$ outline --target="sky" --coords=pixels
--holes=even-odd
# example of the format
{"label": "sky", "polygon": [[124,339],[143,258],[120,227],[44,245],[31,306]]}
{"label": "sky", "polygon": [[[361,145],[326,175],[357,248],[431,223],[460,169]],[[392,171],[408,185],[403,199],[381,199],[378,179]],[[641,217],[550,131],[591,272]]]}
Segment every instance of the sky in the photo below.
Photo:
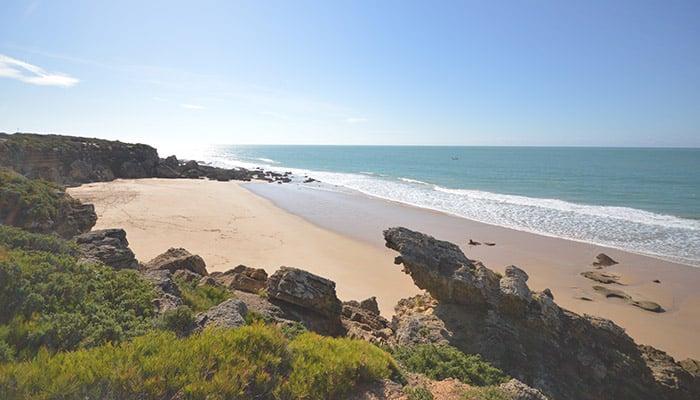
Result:
{"label": "sky", "polygon": [[26,1],[4,0],[0,6],[0,132],[54,133],[157,144],[335,144],[700,147],[700,1],[654,0],[383,1],[379,0],[135,1]]}

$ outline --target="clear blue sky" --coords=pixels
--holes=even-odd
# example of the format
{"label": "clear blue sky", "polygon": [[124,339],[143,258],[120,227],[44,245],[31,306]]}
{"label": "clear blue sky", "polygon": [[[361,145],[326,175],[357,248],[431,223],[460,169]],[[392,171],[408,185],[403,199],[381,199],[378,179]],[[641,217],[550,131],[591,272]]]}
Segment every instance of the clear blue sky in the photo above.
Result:
{"label": "clear blue sky", "polygon": [[673,146],[700,146],[700,1],[594,1],[265,1],[24,1],[4,0],[0,6],[0,131],[73,134],[151,143],[232,143],[518,145]]}

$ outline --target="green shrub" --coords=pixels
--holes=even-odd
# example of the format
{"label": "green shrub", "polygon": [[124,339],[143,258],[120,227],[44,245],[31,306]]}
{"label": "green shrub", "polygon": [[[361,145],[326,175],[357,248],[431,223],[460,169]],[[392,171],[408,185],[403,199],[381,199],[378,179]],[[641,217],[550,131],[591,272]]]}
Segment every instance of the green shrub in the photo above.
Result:
{"label": "green shrub", "polygon": [[76,255],[78,251],[78,246],[73,242],[53,236],[42,234],[31,233],[22,229],[15,227],[0,224],[0,244],[10,248],[28,250],[35,250],[61,254]]}
{"label": "green shrub", "polygon": [[175,279],[182,293],[181,297],[185,305],[189,306],[194,313],[203,312],[214,306],[221,304],[224,301],[233,297],[233,292],[223,287],[209,286],[199,286],[196,280],[189,281],[179,278]]}
{"label": "green shrub", "polygon": [[42,226],[52,221],[57,221],[61,210],[65,208],[71,203],[72,199],[66,196],[63,188],[59,185],[41,180],[28,179],[16,173],[0,170],[0,223],[27,228],[33,231],[41,230]]}
{"label": "green shrub", "polygon": [[203,333],[180,339],[170,332],[156,331],[120,345],[107,344],[99,347],[51,355],[48,351],[40,351],[34,359],[25,362],[0,364],[0,398],[65,399],[152,399],[171,398],[176,395],[196,399],[321,399],[336,398],[362,380],[372,381],[389,376],[394,365],[390,355],[367,343],[355,340],[324,338],[308,333],[290,342],[276,328],[259,323],[230,330],[207,329]]}
{"label": "green shrub", "polygon": [[398,369],[390,355],[377,347],[366,342],[344,338],[335,338],[323,337],[311,332],[307,332],[297,337],[289,346],[292,356],[292,371],[288,379],[283,385],[281,393],[288,398],[301,399],[313,399],[336,398],[354,387],[358,382],[371,381],[392,376]]}
{"label": "green shrub", "polygon": [[128,270],[118,271],[102,265],[85,265],[78,263],[75,257],[63,254],[12,249],[0,253],[0,305],[0,341],[6,342],[13,351],[14,355],[22,359],[33,357],[42,346],[52,352],[100,345],[109,342],[119,342],[145,333],[150,329],[153,310],[152,300],[153,296],[151,284],[142,279],[137,272]]}
{"label": "green shrub", "polygon": [[194,325],[194,315],[191,309],[185,304],[174,309],[166,311],[161,317],[156,320],[155,325],[157,329],[173,331],[178,337],[180,337],[187,335]]}
{"label": "green shrub", "polygon": [[481,360],[480,355],[467,355],[454,347],[445,345],[423,344],[408,346],[399,346],[393,349],[393,356],[405,369],[411,372],[422,373],[433,380],[442,380],[448,378],[455,378],[467,384],[481,386],[502,384],[508,380],[507,375],[500,370]]}
{"label": "green shrub", "polygon": [[403,390],[405,395],[407,396],[408,400],[433,400],[434,398],[433,394],[429,390],[422,386],[412,387],[406,386]]}

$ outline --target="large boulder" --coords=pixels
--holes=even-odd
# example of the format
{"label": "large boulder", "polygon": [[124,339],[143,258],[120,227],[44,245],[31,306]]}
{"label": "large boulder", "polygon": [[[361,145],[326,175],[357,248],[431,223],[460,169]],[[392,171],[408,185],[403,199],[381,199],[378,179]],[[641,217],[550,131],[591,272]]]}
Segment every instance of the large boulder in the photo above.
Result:
{"label": "large boulder", "polygon": [[[307,320],[312,329],[332,335],[344,334],[344,330],[340,319],[342,308],[341,302],[336,295],[334,282],[330,280],[300,269],[282,266],[267,280],[266,292],[270,299],[293,306],[287,309],[297,308],[298,312],[321,317],[314,320],[316,321]],[[292,319],[304,319],[305,317],[300,316]]]}
{"label": "large boulder", "polygon": [[500,280],[479,263],[468,259],[456,246],[404,228],[391,228],[384,232],[387,246],[400,252],[397,258],[418,287],[425,288],[436,301],[420,296],[400,302],[392,325],[399,343],[418,343],[427,341],[450,344],[465,352],[478,354],[519,381],[537,389],[552,399],[588,399],[611,398],[660,399],[700,399],[700,392],[697,388],[698,379],[664,353],[636,344],[622,329],[610,320],[589,316],[581,316],[560,308],[554,301],[551,291],[533,292],[526,286],[527,274],[519,268],[510,266]]}
{"label": "large boulder", "polygon": [[143,266],[143,269],[148,270],[167,270],[173,274],[179,270],[187,270],[203,276],[208,275],[205,262],[200,256],[191,254],[190,252],[182,248],[170,248],[165,253],[161,254],[148,262]]}
{"label": "large boulder", "polygon": [[134,255],[129,246],[126,236],[126,232],[122,229],[106,229],[93,231],[78,236],[74,239],[79,246],[83,261],[90,262],[101,262],[117,270],[124,269],[138,269],[138,263]]}

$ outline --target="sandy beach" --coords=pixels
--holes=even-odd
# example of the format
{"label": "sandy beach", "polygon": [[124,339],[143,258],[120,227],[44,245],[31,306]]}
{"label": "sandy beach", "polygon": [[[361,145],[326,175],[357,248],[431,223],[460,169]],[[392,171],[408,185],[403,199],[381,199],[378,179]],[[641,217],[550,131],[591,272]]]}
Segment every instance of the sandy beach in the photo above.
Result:
{"label": "sandy beach", "polygon": [[[488,267],[501,272],[509,265],[518,265],[530,275],[529,286],[534,290],[551,289],[558,305],[581,314],[586,313],[611,319],[624,328],[639,344],[648,344],[663,350],[678,359],[691,358],[700,359],[700,346],[697,342],[700,322],[700,269],[654,258],[589,244],[542,236],[484,224],[444,214],[360,196],[289,185],[247,184],[198,180],[176,180],[148,179],[95,183],[69,189],[70,195],[95,205],[98,219],[95,229],[121,227],[126,230],[130,246],[140,261],[147,261],[171,247],[183,247],[203,257],[210,272],[228,270],[239,264],[265,269],[270,274],[283,265],[302,268],[336,281],[337,294],[342,300],[361,299],[376,295],[383,315],[390,316],[397,300],[420,292],[393,262],[394,252],[384,248],[381,231],[391,226],[402,225],[460,245],[468,258],[480,260]],[[661,305],[665,312],[654,313],[635,307],[620,299],[606,298],[592,289],[597,283],[579,275],[585,271],[599,271],[591,264],[602,251],[620,263],[600,271],[619,276],[619,283],[609,287],[623,291],[637,301],[652,301]],[[470,239],[483,244],[468,245]]]}

